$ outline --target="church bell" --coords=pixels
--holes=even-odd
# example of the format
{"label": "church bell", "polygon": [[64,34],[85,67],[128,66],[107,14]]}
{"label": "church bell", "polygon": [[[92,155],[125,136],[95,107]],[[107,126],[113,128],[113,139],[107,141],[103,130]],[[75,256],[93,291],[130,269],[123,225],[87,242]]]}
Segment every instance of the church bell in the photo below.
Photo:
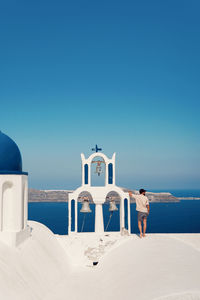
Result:
{"label": "church bell", "polygon": [[92,212],[89,205],[89,200],[88,199],[84,199],[82,203],[82,207],[80,211],[80,212],[84,213],[88,213]]}
{"label": "church bell", "polygon": [[111,200],[109,204],[110,204],[109,211],[111,212],[119,210],[118,209],[114,200]]}
{"label": "church bell", "polygon": [[96,172],[98,175],[99,177],[102,172],[102,167],[97,165],[96,168]]}

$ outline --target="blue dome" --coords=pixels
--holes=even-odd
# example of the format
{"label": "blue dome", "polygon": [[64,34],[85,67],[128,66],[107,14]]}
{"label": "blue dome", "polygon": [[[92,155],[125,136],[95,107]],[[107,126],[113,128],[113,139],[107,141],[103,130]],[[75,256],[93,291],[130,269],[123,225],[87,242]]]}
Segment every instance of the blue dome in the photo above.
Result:
{"label": "blue dome", "polygon": [[14,141],[6,135],[1,132],[0,133],[0,174],[23,174],[27,175],[27,173],[26,172],[22,172],[22,160],[19,148],[18,147]]}

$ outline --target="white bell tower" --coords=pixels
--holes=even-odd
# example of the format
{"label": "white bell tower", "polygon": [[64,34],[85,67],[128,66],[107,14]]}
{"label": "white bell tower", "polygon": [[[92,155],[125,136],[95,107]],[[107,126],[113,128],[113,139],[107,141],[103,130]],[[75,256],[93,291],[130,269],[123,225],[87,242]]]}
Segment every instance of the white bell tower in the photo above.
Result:
{"label": "white bell tower", "polygon": [[[86,192],[90,194],[92,198],[95,205],[95,233],[99,234],[103,234],[104,232],[103,211],[102,207],[103,203],[105,203],[107,196],[110,192],[114,192],[118,194],[120,198],[120,231],[126,229],[130,234],[130,199],[129,194],[124,192],[120,187],[116,186],[115,181],[115,161],[116,153],[113,154],[112,158],[108,158],[105,154],[102,153],[97,150],[96,153],[91,154],[88,158],[85,158],[84,154],[81,154],[82,166],[82,185],[72,193],[69,194],[68,211],[68,234],[77,233],[78,215],[78,205],[77,205],[80,193]],[[93,161],[97,157],[102,159],[105,165],[105,186],[91,186],[91,165]],[[98,161],[97,162],[97,173],[100,172]],[[86,208],[86,200],[84,200],[84,204]],[[95,149],[98,149],[97,145]],[[84,210],[87,212],[87,209]]]}

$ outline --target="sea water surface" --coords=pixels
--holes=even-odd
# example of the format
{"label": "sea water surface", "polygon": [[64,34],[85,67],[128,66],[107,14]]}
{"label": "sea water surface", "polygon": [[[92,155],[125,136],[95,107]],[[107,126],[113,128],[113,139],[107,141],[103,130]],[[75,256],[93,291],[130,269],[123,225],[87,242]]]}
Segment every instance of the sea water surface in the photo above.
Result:
{"label": "sea water surface", "polygon": [[[163,203],[154,202],[150,203],[150,213],[148,219],[147,233],[200,233],[200,200],[183,200],[179,202]],[[29,220],[34,220],[44,224],[56,234],[62,234],[60,235],[68,234],[68,203],[58,202],[37,202],[33,202],[29,204]],[[95,206],[94,204],[90,205],[92,212],[86,214],[84,222],[84,214],[80,213],[81,203],[78,203],[78,213],[79,217],[78,228],[79,233],[83,227],[83,232],[89,232],[94,231],[94,224]],[[107,231],[119,231],[119,210],[113,212]],[[138,233],[137,222],[137,214],[135,209],[136,207],[135,203],[131,203],[131,233]],[[179,191],[177,195],[173,191],[173,195],[181,197],[200,197],[200,191],[194,191],[196,192],[189,191],[186,193]],[[110,217],[109,206],[105,203],[103,206],[104,224],[104,228],[106,228]]]}

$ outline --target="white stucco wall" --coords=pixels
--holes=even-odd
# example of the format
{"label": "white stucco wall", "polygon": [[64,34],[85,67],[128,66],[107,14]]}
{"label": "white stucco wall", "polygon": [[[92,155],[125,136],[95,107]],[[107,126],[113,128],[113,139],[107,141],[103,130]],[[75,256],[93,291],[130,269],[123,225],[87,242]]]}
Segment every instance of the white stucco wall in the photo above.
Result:
{"label": "white stucco wall", "polygon": [[27,227],[28,197],[28,175],[10,175],[0,175],[0,240],[12,246],[16,246],[22,242],[30,235],[29,231]]}

